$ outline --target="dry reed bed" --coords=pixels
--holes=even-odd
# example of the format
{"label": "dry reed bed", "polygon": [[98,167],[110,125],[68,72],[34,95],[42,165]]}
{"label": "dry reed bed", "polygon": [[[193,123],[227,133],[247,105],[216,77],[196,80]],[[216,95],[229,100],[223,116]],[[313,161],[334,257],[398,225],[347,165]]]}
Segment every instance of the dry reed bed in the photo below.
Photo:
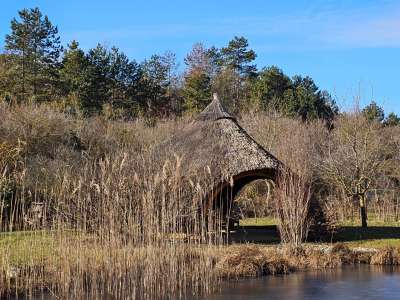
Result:
{"label": "dry reed bed", "polygon": [[340,243],[330,247],[306,246],[302,248],[294,250],[286,247],[271,247],[252,245],[229,246],[225,249],[223,254],[218,256],[218,260],[216,264],[216,271],[219,277],[223,278],[234,279],[245,277],[254,277],[267,275],[286,274],[296,271],[300,271],[320,269],[335,268],[344,265],[360,264],[383,265],[400,265],[400,250],[392,247],[387,247],[379,250],[373,249],[362,249],[364,250],[351,249],[345,245]]}
{"label": "dry reed bed", "polygon": [[17,296],[24,298],[35,294],[53,295],[63,299],[102,299],[108,296],[120,299],[177,299],[186,298],[190,295],[199,295],[211,292],[218,280],[216,274],[209,271],[214,269],[216,261],[215,256],[211,255],[207,245],[200,247],[184,243],[163,243],[158,245],[152,244],[144,246],[121,244],[114,241],[110,242],[100,241],[94,238],[65,237],[65,233],[60,235],[54,235],[54,240],[52,245],[46,241],[46,247],[52,247],[52,251],[42,255],[33,252],[38,245],[26,245],[26,253],[32,251],[30,256],[23,260],[16,260],[11,248],[7,250],[1,249],[0,270],[0,295],[4,297]]}
{"label": "dry reed bed", "polygon": [[[281,274],[299,271],[332,268],[354,264],[391,265],[400,265],[400,249],[388,247],[378,250],[359,251],[353,250],[342,244],[337,244],[332,247],[319,248],[314,246],[306,246],[295,251],[281,246],[238,245],[226,246],[192,245],[181,242],[160,247],[149,246],[121,245],[100,243],[96,240],[71,238],[67,241],[59,241],[61,248],[55,248],[53,255],[44,257],[23,265],[13,265],[7,262],[7,255],[2,256],[0,267],[0,291],[3,296],[19,295],[23,298],[28,295],[44,293],[57,295],[58,297],[71,299],[78,298],[102,299],[108,295],[120,299],[137,299],[180,298],[212,292],[217,287],[220,280]],[[159,280],[165,277],[169,280]]]}

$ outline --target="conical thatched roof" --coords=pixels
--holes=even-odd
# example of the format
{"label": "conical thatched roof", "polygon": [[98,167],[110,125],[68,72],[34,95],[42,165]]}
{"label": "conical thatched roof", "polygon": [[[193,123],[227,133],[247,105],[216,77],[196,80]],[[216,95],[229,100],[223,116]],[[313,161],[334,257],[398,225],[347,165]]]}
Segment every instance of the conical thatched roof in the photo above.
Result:
{"label": "conical thatched roof", "polygon": [[181,168],[182,176],[188,178],[192,177],[196,180],[201,180],[204,176],[209,183],[208,198],[214,198],[226,191],[232,197],[246,184],[256,179],[275,179],[278,170],[282,164],[270,153],[261,146],[238,124],[237,120],[224,109],[215,94],[214,99],[194,121],[186,126],[183,130],[171,138],[168,142],[162,145],[181,158]]}
{"label": "conical thatched roof", "polygon": [[219,100],[217,95],[215,93],[213,96],[213,101],[201,112],[197,118],[198,121],[215,121],[219,119],[230,119],[234,121],[236,121],[236,119],[226,112]]}

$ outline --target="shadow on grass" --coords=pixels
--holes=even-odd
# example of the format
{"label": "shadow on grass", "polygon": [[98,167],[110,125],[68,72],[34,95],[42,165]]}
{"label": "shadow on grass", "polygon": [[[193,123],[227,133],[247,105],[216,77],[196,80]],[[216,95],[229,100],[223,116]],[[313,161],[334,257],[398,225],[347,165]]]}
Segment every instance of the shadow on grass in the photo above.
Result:
{"label": "shadow on grass", "polygon": [[[356,241],[379,240],[400,239],[400,227],[391,226],[372,226],[365,228],[350,226],[344,226],[339,228],[337,232],[331,236],[327,236],[321,240],[310,240],[310,242],[351,242]],[[249,242],[252,243],[275,244],[280,243],[279,233],[276,226],[271,225],[269,226],[239,226],[229,233],[228,239],[229,243],[245,243]]]}
{"label": "shadow on grass", "polygon": [[400,239],[400,227],[372,226],[365,228],[349,226],[344,226],[339,228],[336,234],[333,235],[333,241],[343,242],[352,241],[368,240],[391,239]]}
{"label": "shadow on grass", "polygon": [[280,243],[279,233],[275,225],[269,225],[265,226],[239,226],[229,233],[228,240],[229,244],[238,243],[256,243],[271,244],[275,244]]}

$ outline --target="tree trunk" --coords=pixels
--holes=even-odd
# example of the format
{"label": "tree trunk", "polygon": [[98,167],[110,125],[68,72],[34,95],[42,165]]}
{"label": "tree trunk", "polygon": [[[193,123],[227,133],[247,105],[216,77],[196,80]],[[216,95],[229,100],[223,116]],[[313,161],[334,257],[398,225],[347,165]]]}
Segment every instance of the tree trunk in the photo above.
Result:
{"label": "tree trunk", "polygon": [[25,48],[23,48],[22,57],[22,96],[23,94],[22,101],[25,102],[26,102],[25,93]]}
{"label": "tree trunk", "polygon": [[367,226],[367,213],[366,206],[365,195],[361,195],[359,198],[360,209],[361,225],[364,228],[368,227]]}

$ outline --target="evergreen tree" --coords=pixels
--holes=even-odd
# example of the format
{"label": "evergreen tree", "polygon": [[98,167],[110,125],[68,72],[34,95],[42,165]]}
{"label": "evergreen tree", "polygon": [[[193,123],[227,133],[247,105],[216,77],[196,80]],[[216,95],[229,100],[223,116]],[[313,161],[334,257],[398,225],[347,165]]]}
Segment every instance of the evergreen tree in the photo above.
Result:
{"label": "evergreen tree", "polygon": [[84,85],[81,103],[83,109],[87,114],[100,113],[105,103],[111,99],[111,89],[112,83],[111,78],[111,68],[110,66],[111,56],[105,47],[99,44],[95,47],[97,48],[90,49],[87,55],[88,65],[83,75],[84,77]]}
{"label": "evergreen tree", "polygon": [[327,91],[320,91],[314,81],[309,77],[303,77],[298,75],[293,77],[293,94],[294,98],[284,100],[286,103],[286,113],[290,115],[295,115],[301,117],[303,121],[315,119],[319,118],[329,122],[333,121],[334,116],[338,113],[338,109],[334,101]]}
{"label": "evergreen tree", "polygon": [[228,46],[221,49],[221,53],[224,65],[232,69],[242,76],[250,76],[255,74],[256,70],[256,66],[252,64],[256,57],[256,53],[252,50],[247,48],[249,47],[247,39],[243,37],[239,37],[235,36],[228,44]]}
{"label": "evergreen tree", "polygon": [[325,91],[321,91],[310,77],[295,76],[291,79],[282,72],[279,68],[274,66],[263,69],[258,75],[257,79],[252,82],[252,101],[258,108],[280,112],[284,115],[294,117],[301,117],[303,121],[320,118],[330,123],[338,112],[338,108],[329,93]]}
{"label": "evergreen tree", "polygon": [[85,73],[89,64],[88,60],[83,50],[79,49],[79,43],[73,40],[68,46],[64,53],[61,70],[60,71],[60,76],[63,88],[64,95],[68,97],[70,103],[75,105],[80,106],[85,86]]}
{"label": "evergreen tree", "polygon": [[[250,85],[249,82],[256,74],[257,69],[255,65],[251,64],[256,59],[256,53],[252,50],[248,48],[248,41],[243,37],[239,37],[235,36],[228,44],[228,46],[218,50],[214,48],[210,49],[209,54],[212,58],[214,62],[218,67],[218,72],[213,81],[213,89],[219,94],[221,98],[231,110],[234,113],[247,109],[250,93],[249,89]],[[227,86],[232,85],[233,91]],[[229,80],[225,82],[221,82],[221,80]]]}
{"label": "evergreen tree", "polygon": [[211,78],[214,78],[221,70],[224,64],[223,56],[222,55],[221,50],[217,48],[213,45],[212,47],[206,50],[206,55],[209,61],[210,75]]}
{"label": "evergreen tree", "polygon": [[18,57],[17,63],[18,67],[17,71],[19,75],[21,88],[21,94],[18,98],[26,100],[28,96],[32,96],[38,100],[50,100],[56,93],[58,86],[58,77],[59,59],[62,49],[57,27],[53,26],[47,16],[43,16],[38,8],[32,9],[24,9],[18,12],[20,21],[14,18],[11,22],[11,33],[6,35],[5,42],[5,49]]}
{"label": "evergreen tree", "polygon": [[284,74],[282,70],[281,70],[275,66],[270,66],[272,67],[265,68],[258,74],[257,79],[253,82],[252,87],[252,102],[259,108],[266,110],[268,109],[281,110],[281,105],[285,98],[286,98],[285,94],[288,90],[292,88],[292,83],[290,78]]}
{"label": "evergreen tree", "polygon": [[362,115],[363,113],[364,117],[370,121],[374,121],[381,122],[384,120],[384,111],[380,106],[379,107],[375,101],[372,101],[371,103],[362,110]]}
{"label": "evergreen tree", "polygon": [[127,108],[131,105],[133,105],[132,101],[136,94],[138,82],[140,78],[141,74],[139,66],[135,61],[130,61],[128,57],[116,47],[112,47],[110,54],[110,66],[111,92],[111,100],[114,106],[121,106]]}
{"label": "evergreen tree", "polygon": [[83,109],[86,113],[90,114],[102,111],[107,105],[109,109],[117,109],[126,116],[131,117],[136,114],[139,107],[138,96],[140,87],[139,86],[142,74],[140,66],[134,61],[130,61],[128,57],[116,47],[112,47],[110,50],[99,44],[94,49],[90,49],[86,57],[82,57],[82,53],[76,50],[69,55],[75,57],[78,69],[83,66],[83,73],[77,77],[81,83],[80,103]]}
{"label": "evergreen tree", "polygon": [[0,54],[0,102],[4,100],[10,103],[16,101],[16,95],[22,94],[21,87],[18,83],[19,77],[18,78],[17,66],[16,62],[18,58],[14,55],[6,53],[2,53],[4,54]]}
{"label": "evergreen tree", "polygon": [[384,122],[385,126],[399,126],[400,124],[400,117],[398,117],[395,113],[391,112],[387,117]]}
{"label": "evergreen tree", "polygon": [[155,115],[164,115],[168,114],[173,110],[173,106],[176,106],[176,102],[174,90],[177,88],[177,77],[175,73],[177,66],[175,59],[175,54],[167,52],[163,55],[153,55],[142,63],[143,73],[141,78],[140,93],[140,97],[146,109],[145,109],[148,114]]}
{"label": "evergreen tree", "polygon": [[185,76],[185,82],[182,93],[185,101],[184,103],[185,109],[191,113],[200,111],[204,109],[210,101],[212,95],[211,90],[211,80],[209,76],[204,72],[200,70],[193,70]]}

